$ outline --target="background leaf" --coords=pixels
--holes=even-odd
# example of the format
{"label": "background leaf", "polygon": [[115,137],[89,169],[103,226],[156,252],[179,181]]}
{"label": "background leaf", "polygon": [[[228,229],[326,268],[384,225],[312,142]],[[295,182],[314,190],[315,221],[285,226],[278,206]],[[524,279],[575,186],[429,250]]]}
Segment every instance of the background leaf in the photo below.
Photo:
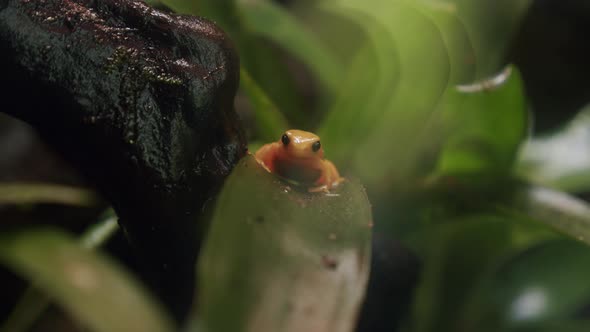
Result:
{"label": "background leaf", "polygon": [[454,85],[470,83],[475,80],[477,72],[477,64],[474,46],[463,21],[458,17],[456,7],[449,3],[433,1],[426,1],[421,6],[416,6],[423,14],[432,20],[439,30],[448,52],[450,61],[450,75],[449,82]]}
{"label": "background leaf", "polygon": [[469,330],[488,331],[550,331],[548,327],[553,327],[553,331],[581,331],[582,326],[588,328],[588,322],[584,318],[584,312],[590,302],[590,287],[587,282],[590,275],[590,251],[586,245],[570,240],[559,239],[542,243],[522,252],[510,259],[505,261],[491,272],[481,284],[478,292],[478,301],[474,302],[469,317],[466,317],[465,325]]}
{"label": "background leaf", "polygon": [[535,183],[557,189],[573,192],[582,192],[590,190],[590,107],[586,107],[572,120],[556,133],[532,138],[526,142],[521,151],[519,162],[517,166],[517,174],[526,179]]}
{"label": "background leaf", "polygon": [[351,76],[345,76],[346,85],[342,88],[341,93],[320,129],[320,135],[330,148],[329,157],[335,159],[338,164],[352,164],[355,171],[364,181],[373,186],[381,185],[397,180],[402,181],[417,170],[416,164],[428,142],[423,139],[434,132],[431,128],[434,121],[433,114],[449,82],[450,73],[448,52],[438,27],[411,2],[401,1],[373,1],[370,6],[351,0],[329,1],[321,8],[342,15],[346,15],[366,29],[369,37],[369,51],[362,52],[349,69]]}
{"label": "background leaf", "polygon": [[445,223],[433,226],[426,232],[424,241],[430,241],[430,245],[426,248],[423,276],[416,298],[413,323],[415,331],[456,331],[463,330],[464,320],[470,318],[473,292],[477,290],[481,281],[490,269],[518,248],[522,248],[551,236],[550,233],[536,232],[537,236],[529,237],[524,241],[517,235],[521,233],[530,234],[535,224],[523,225],[501,216],[491,214],[460,217]]}
{"label": "background leaf", "polygon": [[51,230],[31,230],[26,232],[14,233],[5,233],[0,236],[0,261],[14,271],[33,282],[35,286],[47,293],[84,326],[98,332],[131,331],[173,331],[173,325],[161,309],[145,291],[118,266],[102,255],[85,249],[69,236],[60,232]]}
{"label": "background leaf", "polygon": [[509,67],[495,77],[485,81],[469,85],[461,85],[450,91],[446,98],[444,115],[446,123],[450,124],[450,133],[444,145],[437,167],[437,174],[472,173],[476,172],[485,173],[507,173],[511,172],[520,144],[526,136],[528,124],[526,105],[522,83],[519,73],[513,67]]}
{"label": "background leaf", "polygon": [[505,55],[514,33],[532,1],[528,0],[509,0],[487,1],[459,0],[433,0],[425,2],[435,5],[445,7],[454,12],[464,25],[475,49],[475,63],[477,63],[477,78],[482,79],[493,75],[504,67]]}
{"label": "background leaf", "polygon": [[264,0],[238,2],[239,11],[244,15],[245,24],[251,28],[253,33],[268,38],[295,56],[308,66],[327,90],[332,92],[340,87],[343,65],[320,40],[287,10],[271,1]]}
{"label": "background leaf", "polygon": [[[0,331],[5,332],[13,332],[28,331],[30,328],[40,316],[49,306],[51,302],[49,298],[46,294],[32,286],[29,286],[19,300],[6,320],[0,324]],[[97,223],[84,232],[79,241],[83,248],[94,249],[100,246],[110,239],[119,229],[117,218],[112,210],[109,209],[104,215],[102,220]]]}
{"label": "background leaf", "polygon": [[514,217],[524,218],[545,224],[549,226],[558,232],[565,234],[572,238],[590,245],[590,206],[584,201],[568,194],[543,187],[533,186],[521,186],[520,189],[515,190],[512,196],[508,198],[505,202],[499,203],[497,207],[502,211]]}
{"label": "background leaf", "polygon": [[290,129],[286,119],[266,93],[262,90],[250,76],[246,70],[241,69],[240,74],[240,85],[250,99],[257,127],[258,137],[264,141],[276,141],[286,130]]}
{"label": "background leaf", "polygon": [[98,198],[95,193],[90,190],[82,188],[77,188],[55,184],[29,183],[2,183],[0,186],[0,203],[5,204],[29,204],[48,203],[69,205],[86,207],[98,205]]}

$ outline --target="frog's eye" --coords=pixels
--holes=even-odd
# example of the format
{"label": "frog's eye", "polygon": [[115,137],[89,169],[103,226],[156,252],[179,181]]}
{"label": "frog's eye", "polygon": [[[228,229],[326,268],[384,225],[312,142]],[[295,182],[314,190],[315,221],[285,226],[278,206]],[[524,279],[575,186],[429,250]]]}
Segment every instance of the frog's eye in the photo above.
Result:
{"label": "frog's eye", "polygon": [[281,140],[284,146],[287,146],[290,142],[290,141],[289,137],[285,134],[283,134],[281,138]]}
{"label": "frog's eye", "polygon": [[317,141],[313,143],[312,148],[313,152],[317,152],[321,148],[321,144],[320,141]]}

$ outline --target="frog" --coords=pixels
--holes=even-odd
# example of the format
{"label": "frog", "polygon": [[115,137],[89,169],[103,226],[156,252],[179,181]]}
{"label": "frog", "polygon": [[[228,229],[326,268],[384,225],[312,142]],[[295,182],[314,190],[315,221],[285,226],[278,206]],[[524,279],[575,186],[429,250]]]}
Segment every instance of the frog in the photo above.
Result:
{"label": "frog", "polygon": [[324,151],[319,136],[313,133],[296,129],[291,129],[284,132],[278,141],[264,145],[258,149],[254,155],[257,161],[269,172],[275,174],[288,181],[304,187],[310,192],[328,192],[344,181],[339,172],[333,163],[324,157]]}

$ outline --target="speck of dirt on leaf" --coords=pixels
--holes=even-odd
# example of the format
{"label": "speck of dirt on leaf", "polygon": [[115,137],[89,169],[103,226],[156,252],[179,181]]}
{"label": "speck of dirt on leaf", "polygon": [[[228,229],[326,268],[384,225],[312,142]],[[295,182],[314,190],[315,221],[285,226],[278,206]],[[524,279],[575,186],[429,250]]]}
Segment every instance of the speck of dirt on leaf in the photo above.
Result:
{"label": "speck of dirt on leaf", "polygon": [[323,266],[331,270],[335,270],[338,266],[338,262],[337,259],[334,258],[327,255],[322,255],[321,258]]}
{"label": "speck of dirt on leaf", "polygon": [[95,272],[90,266],[80,262],[75,262],[66,266],[67,274],[70,278],[71,284],[81,289],[87,290],[91,290],[97,287],[97,280],[95,274]]}
{"label": "speck of dirt on leaf", "polygon": [[302,208],[306,208],[308,204],[309,203],[304,200],[300,199],[301,200],[297,200],[298,205]]}

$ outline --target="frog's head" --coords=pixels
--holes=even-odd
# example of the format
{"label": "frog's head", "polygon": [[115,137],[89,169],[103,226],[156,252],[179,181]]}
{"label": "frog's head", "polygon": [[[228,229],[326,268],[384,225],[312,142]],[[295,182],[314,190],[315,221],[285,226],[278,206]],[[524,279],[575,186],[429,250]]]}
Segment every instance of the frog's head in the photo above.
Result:
{"label": "frog's head", "polygon": [[284,133],[281,138],[281,143],[287,154],[293,158],[310,159],[318,158],[323,160],[324,152],[320,142],[320,138],[316,135],[312,133],[300,130],[291,129]]}

